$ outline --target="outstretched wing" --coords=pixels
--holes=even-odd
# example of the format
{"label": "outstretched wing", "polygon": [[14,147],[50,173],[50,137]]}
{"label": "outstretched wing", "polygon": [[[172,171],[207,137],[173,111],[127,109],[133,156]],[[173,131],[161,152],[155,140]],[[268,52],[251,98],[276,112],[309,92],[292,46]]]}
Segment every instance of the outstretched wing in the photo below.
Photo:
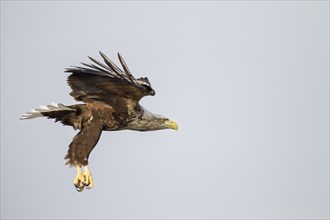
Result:
{"label": "outstretched wing", "polygon": [[86,103],[89,103],[97,101],[101,101],[107,103],[112,103],[119,98],[125,99],[129,99],[137,103],[142,97],[149,95],[154,95],[155,91],[153,90],[149,81],[147,78],[140,78],[136,79],[131,73],[127,65],[121,55],[118,52],[118,56],[123,68],[123,71],[105,55],[101,51],[100,54],[103,57],[105,64],[102,63],[93,58],[89,57],[94,63],[90,64],[82,63],[85,67],[79,67],[67,68],[65,71],[73,73],[68,77],[67,81],[72,90],[70,94],[72,96],[78,101],[82,101]]}

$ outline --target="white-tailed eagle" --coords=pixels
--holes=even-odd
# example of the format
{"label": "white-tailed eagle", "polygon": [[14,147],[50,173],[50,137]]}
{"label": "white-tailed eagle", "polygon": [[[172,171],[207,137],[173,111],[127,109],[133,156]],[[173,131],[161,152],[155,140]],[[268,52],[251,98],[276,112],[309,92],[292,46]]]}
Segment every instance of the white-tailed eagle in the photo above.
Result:
{"label": "white-tailed eagle", "polygon": [[177,123],[163,116],[149,112],[139,104],[140,99],[149,95],[154,96],[155,92],[151,86],[148,78],[135,78],[131,73],[122,56],[118,52],[118,56],[124,70],[122,70],[104,54],[100,52],[105,64],[98,61],[93,58],[89,57],[92,62],[91,64],[81,63],[86,67],[79,67],[67,68],[66,71],[72,74],[68,77],[67,81],[72,90],[70,94],[75,100],[83,102],[85,104],[66,105],[53,103],[30,111],[22,115],[21,119],[30,119],[44,116],[72,127],[80,132],[73,138],[66,156],[67,164],[77,167],[77,175],[74,180],[74,185],[79,192],[85,188],[92,188],[94,184],[91,174],[88,168],[88,159],[91,152],[96,145],[101,135],[102,131],[113,131],[126,129],[140,131],[148,131],[164,129],[178,129]]}

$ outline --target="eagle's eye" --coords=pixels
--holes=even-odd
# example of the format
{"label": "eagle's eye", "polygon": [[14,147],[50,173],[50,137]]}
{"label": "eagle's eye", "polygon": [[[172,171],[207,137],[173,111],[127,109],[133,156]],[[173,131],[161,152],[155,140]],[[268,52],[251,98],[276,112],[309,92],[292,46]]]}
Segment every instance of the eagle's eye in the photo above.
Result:
{"label": "eagle's eye", "polygon": [[151,90],[150,86],[147,85],[143,85],[143,87],[146,91],[150,92],[148,91],[152,91]]}
{"label": "eagle's eye", "polygon": [[153,96],[154,94],[155,96],[155,91],[148,85],[143,85],[144,90],[148,93]]}

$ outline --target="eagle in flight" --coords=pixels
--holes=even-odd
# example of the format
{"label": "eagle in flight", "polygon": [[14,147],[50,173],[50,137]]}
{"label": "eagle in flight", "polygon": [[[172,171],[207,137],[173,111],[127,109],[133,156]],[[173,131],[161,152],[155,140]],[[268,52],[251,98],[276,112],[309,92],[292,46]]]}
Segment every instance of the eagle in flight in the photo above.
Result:
{"label": "eagle in flight", "polygon": [[91,57],[88,58],[94,62],[90,64],[82,63],[85,67],[79,67],[67,68],[66,71],[72,74],[68,76],[67,82],[73,91],[69,94],[76,100],[85,103],[66,106],[66,105],[54,103],[32,110],[22,115],[20,119],[32,119],[38,117],[45,117],[59,121],[65,125],[71,126],[80,132],[73,138],[66,156],[67,162],[70,166],[75,166],[77,170],[77,175],[74,180],[74,185],[79,193],[85,188],[92,188],[94,184],[91,174],[88,167],[88,159],[91,152],[96,145],[101,135],[102,131],[114,131],[126,129],[140,131],[148,131],[164,129],[178,129],[177,123],[161,115],[152,113],[147,110],[138,103],[145,96],[156,94],[147,78],[135,78],[130,71],[122,56],[118,53],[119,60],[123,68],[122,70],[104,54],[100,52],[105,64]]}

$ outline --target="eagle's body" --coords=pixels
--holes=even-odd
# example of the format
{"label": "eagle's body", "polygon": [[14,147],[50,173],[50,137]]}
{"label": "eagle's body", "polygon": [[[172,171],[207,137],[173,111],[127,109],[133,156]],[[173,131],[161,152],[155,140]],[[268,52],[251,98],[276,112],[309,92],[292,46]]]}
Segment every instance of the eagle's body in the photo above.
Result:
{"label": "eagle's body", "polygon": [[[134,79],[122,57],[118,54],[121,63],[123,67],[124,71],[120,70],[110,59],[100,52],[107,66],[94,59],[89,58],[98,65],[90,64],[82,64],[90,68],[80,67],[69,68],[65,71],[72,73],[68,78],[68,83],[72,90],[70,94],[78,101],[85,103],[67,106],[55,103],[32,110],[21,117],[21,119],[29,119],[43,116],[54,119],[61,122],[65,125],[71,126],[79,131],[69,146],[68,152],[65,158],[70,165],[76,166],[78,174],[74,181],[74,183],[78,191],[82,191],[84,187],[91,188],[93,183],[88,167],[88,161],[89,155],[97,143],[101,135],[102,131],[113,131],[126,129],[140,131],[147,131],[165,129],[173,129],[177,130],[178,127],[176,123],[163,116],[151,113],[140,105],[139,101],[142,97],[155,94],[147,78]],[[84,173],[80,170],[83,165]]]}

